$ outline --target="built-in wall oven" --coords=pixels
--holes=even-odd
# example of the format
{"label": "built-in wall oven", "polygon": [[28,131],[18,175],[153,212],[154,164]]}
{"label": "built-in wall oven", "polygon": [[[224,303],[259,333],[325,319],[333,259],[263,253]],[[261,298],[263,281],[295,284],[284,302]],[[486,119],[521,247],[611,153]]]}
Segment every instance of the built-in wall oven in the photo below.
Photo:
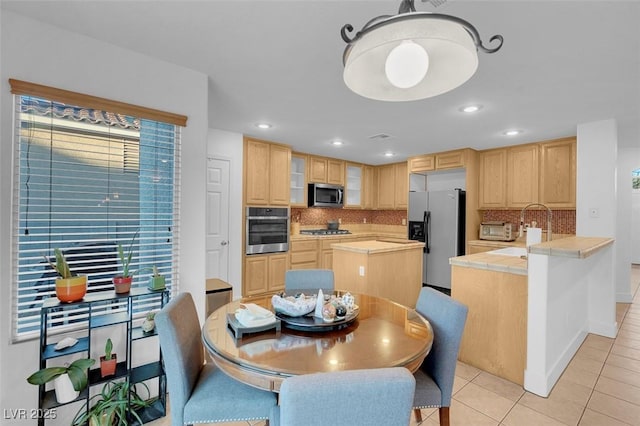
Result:
{"label": "built-in wall oven", "polygon": [[258,254],[280,252],[284,252],[288,251],[289,245],[289,208],[263,207],[247,207],[246,212],[246,254]]}

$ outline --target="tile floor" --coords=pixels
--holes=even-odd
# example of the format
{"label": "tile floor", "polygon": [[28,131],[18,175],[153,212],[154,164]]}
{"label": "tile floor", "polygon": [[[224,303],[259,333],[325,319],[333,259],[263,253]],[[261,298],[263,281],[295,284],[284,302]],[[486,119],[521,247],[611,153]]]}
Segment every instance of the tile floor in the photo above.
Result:
{"label": "tile floor", "polygon": [[[613,339],[589,334],[547,399],[524,391],[520,386],[465,364],[458,363],[454,388],[454,394],[450,412],[452,426],[563,426],[567,425],[596,426],[640,425],[640,294],[638,290],[640,283],[640,265],[634,265],[631,277],[633,304],[617,304],[617,320],[620,327],[617,338]],[[424,409],[422,426],[438,426],[438,414],[436,409]],[[245,423],[224,423],[225,426],[263,426],[264,422]],[[153,426],[167,426],[171,423],[168,417],[149,424]],[[417,426],[417,422],[413,419],[410,426]]]}

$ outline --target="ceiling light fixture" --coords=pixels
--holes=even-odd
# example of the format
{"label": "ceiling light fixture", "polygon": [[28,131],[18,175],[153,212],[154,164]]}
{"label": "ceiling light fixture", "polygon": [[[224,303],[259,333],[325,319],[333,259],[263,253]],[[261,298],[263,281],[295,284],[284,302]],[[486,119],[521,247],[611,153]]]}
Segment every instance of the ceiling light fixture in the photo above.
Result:
{"label": "ceiling light fixture", "polygon": [[384,156],[387,157],[393,157],[395,154],[392,152],[388,151],[384,153]]}
{"label": "ceiling light fixture", "polygon": [[506,136],[515,136],[524,132],[521,130],[515,129],[511,129],[513,130],[508,130],[502,133]]}
{"label": "ceiling light fixture", "polygon": [[343,142],[339,140],[336,140],[332,141],[332,143],[334,146],[339,146],[343,145]]}
{"label": "ceiling light fixture", "polygon": [[453,16],[426,12],[416,12],[413,0],[401,0],[398,15],[384,15],[373,18],[353,37],[347,35],[355,29],[348,23],[341,28],[341,37],[347,44],[343,54],[344,80],[349,89],[366,98],[388,101],[409,101],[433,97],[451,90],[463,84],[475,73],[478,65],[477,49],[487,53],[493,53],[500,50],[504,38],[500,35],[491,36],[490,43],[497,40],[499,45],[491,49],[484,46],[475,27],[467,21]]}
{"label": "ceiling light fixture", "polygon": [[470,105],[460,108],[460,111],[466,113],[473,113],[479,111],[481,108],[482,110],[482,105]]}
{"label": "ceiling light fixture", "polygon": [[273,126],[271,124],[267,123],[257,123],[256,126],[257,127],[261,129],[269,129]]}

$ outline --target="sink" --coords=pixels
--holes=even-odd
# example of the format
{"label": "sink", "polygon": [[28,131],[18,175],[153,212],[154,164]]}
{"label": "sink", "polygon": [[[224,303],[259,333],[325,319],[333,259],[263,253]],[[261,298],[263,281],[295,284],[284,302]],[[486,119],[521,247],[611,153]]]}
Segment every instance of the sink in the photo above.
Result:
{"label": "sink", "polygon": [[491,251],[487,252],[489,254],[504,255],[508,256],[521,257],[526,257],[527,253],[527,249],[523,247],[506,247],[508,248],[504,248]]}

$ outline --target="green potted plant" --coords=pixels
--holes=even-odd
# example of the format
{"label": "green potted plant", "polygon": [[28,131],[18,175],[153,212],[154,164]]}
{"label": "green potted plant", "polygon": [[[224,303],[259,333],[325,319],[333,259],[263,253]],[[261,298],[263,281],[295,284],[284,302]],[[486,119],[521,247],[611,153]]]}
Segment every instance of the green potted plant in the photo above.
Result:
{"label": "green potted plant", "polygon": [[65,366],[47,367],[42,369],[34,373],[27,378],[28,383],[36,385],[43,385],[51,381],[53,381],[57,402],[61,404],[72,401],[77,398],[80,392],[86,387],[88,382],[87,369],[95,363],[95,359],[78,359]]}
{"label": "green potted plant", "polygon": [[105,355],[100,357],[100,361],[101,377],[106,377],[115,374],[117,363],[117,354],[111,352],[113,348],[112,339],[108,338],[105,345]]}
{"label": "green potted plant", "polygon": [[[139,383],[135,385],[130,385],[128,381],[111,381],[106,383],[100,392],[89,399],[79,410],[72,421],[72,426],[78,426],[87,424],[90,426],[105,426],[118,425],[127,426],[134,420],[141,424],[143,423],[137,411],[151,405],[155,399],[149,399],[150,393],[148,387],[143,383]],[[137,388],[140,384],[145,391],[146,398],[141,395]]]}
{"label": "green potted plant", "polygon": [[150,278],[148,288],[152,290],[161,290],[165,288],[165,277],[159,273],[158,269],[156,265],[153,265],[152,270],[153,268],[153,273],[151,277]]}
{"label": "green potted plant", "polygon": [[61,250],[55,247],[54,252],[56,261],[55,265],[47,256],[43,256],[49,265],[55,270],[59,277],[56,279],[55,284],[56,295],[61,302],[73,302],[82,300],[86,293],[87,289],[87,279],[86,275],[77,276],[76,274],[71,272],[69,265]]}
{"label": "green potted plant", "polygon": [[124,293],[129,293],[135,271],[130,271],[130,268],[133,255],[133,244],[138,234],[137,230],[130,243],[126,255],[122,244],[119,243],[117,247],[118,257],[122,266],[122,274],[114,276],[113,281],[115,292],[119,294]]}
{"label": "green potted plant", "polygon": [[151,311],[149,311],[146,315],[145,319],[143,322],[141,326],[142,330],[146,333],[149,333],[154,330],[155,326],[155,312]]}

